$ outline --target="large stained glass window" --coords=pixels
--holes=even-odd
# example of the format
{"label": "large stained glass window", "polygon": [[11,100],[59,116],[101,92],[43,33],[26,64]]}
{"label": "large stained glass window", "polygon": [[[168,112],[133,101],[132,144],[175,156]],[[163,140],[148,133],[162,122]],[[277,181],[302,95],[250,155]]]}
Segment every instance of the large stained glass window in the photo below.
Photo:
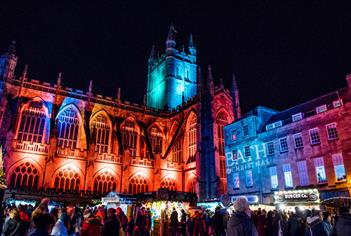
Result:
{"label": "large stained glass window", "polygon": [[77,144],[79,128],[79,120],[77,110],[71,107],[67,107],[69,108],[66,108],[61,112],[57,118],[57,122],[58,140],[58,146],[64,147],[68,147],[72,149],[76,148]]}
{"label": "large stained glass window", "polygon": [[33,101],[29,105],[26,109],[22,111],[20,121],[18,132],[18,136],[17,138],[20,142],[25,141],[41,143],[44,142],[44,133],[45,127],[47,120],[46,114],[42,103]]}
{"label": "large stained glass window", "polygon": [[31,189],[35,190],[38,189],[39,178],[39,174],[37,169],[30,163],[26,162],[16,167],[11,175],[10,186],[13,188],[20,188]]}
{"label": "large stained glass window", "polygon": [[132,157],[136,157],[136,152],[137,142],[138,132],[137,134],[135,123],[131,121],[125,121],[122,127],[122,139],[124,150],[129,150]]}
{"label": "large stained glass window", "polygon": [[55,179],[54,187],[61,190],[66,191],[78,191],[80,186],[80,178],[78,174],[70,167],[66,167],[57,173]]}
{"label": "large stained glass window", "polygon": [[161,181],[160,188],[167,189],[173,191],[177,191],[177,187],[176,182],[174,179],[170,178],[166,177],[168,178],[165,178],[162,182]]}
{"label": "large stained glass window", "polygon": [[196,160],[197,142],[197,117],[194,115],[193,115],[190,120],[189,126],[188,137],[188,154],[189,154],[187,163],[195,162]]}
{"label": "large stained glass window", "polygon": [[117,180],[115,176],[113,176],[110,172],[106,171],[104,171],[100,173],[94,178],[94,192],[103,193],[107,193],[112,191],[116,191],[117,184]]}
{"label": "large stained glass window", "polygon": [[100,153],[105,153],[109,150],[108,149],[110,134],[110,127],[108,123],[107,117],[101,114],[95,117],[94,117],[91,123],[90,128],[91,132],[93,132],[95,136],[96,145],[94,150]]}
{"label": "large stained glass window", "polygon": [[149,188],[147,180],[142,176],[140,175],[136,175],[136,176],[129,180],[129,193],[132,194],[136,194],[146,192],[150,191],[149,190]]}

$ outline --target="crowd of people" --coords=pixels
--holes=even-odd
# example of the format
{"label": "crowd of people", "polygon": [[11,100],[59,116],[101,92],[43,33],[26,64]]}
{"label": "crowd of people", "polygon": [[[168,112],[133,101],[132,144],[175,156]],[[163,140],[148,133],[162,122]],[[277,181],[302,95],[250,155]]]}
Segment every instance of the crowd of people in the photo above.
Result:
{"label": "crowd of people", "polygon": [[[234,211],[229,215],[228,211],[223,211],[218,207],[212,215],[209,211],[195,211],[192,216],[181,210],[180,214],[173,208],[169,217],[165,213],[162,217],[160,229],[158,235],[165,236],[271,236],[351,236],[351,215],[350,208],[342,207],[337,215],[335,211],[333,214],[316,210],[303,210],[296,208],[294,212],[275,211],[275,210],[266,212],[263,208],[251,212],[246,198],[239,198],[233,205]],[[2,213],[2,236],[122,236],[151,236],[152,229],[151,214],[150,210],[140,206],[135,218],[131,216],[127,217],[120,207],[107,209],[103,206],[92,208],[87,207],[83,209],[77,206],[63,207],[55,206],[49,211],[49,199],[45,198],[35,208],[30,205],[7,206]]]}

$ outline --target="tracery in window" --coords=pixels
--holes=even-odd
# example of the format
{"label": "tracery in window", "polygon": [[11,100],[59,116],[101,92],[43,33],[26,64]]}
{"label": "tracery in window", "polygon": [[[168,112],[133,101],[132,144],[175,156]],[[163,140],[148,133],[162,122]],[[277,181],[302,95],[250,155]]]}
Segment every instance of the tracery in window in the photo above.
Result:
{"label": "tracery in window", "polygon": [[33,101],[31,102],[30,102],[29,106],[22,111],[20,121],[18,133],[18,137],[17,138],[20,142],[25,141],[41,143],[44,142],[44,131],[47,118],[45,110],[43,105],[41,102]]}
{"label": "tracery in window", "polygon": [[103,193],[107,193],[112,191],[116,191],[117,184],[117,180],[115,176],[114,176],[109,172],[105,170],[97,175],[94,179],[94,192]]}
{"label": "tracery in window", "polygon": [[55,179],[54,187],[61,190],[65,191],[69,190],[78,191],[79,189],[80,183],[80,179],[79,174],[70,167],[67,167],[57,173]]}
{"label": "tracery in window", "polygon": [[95,135],[95,140],[96,144],[95,147],[95,151],[101,153],[105,153],[109,150],[108,149],[110,134],[110,126],[108,120],[108,118],[104,115],[100,114],[93,118],[91,122],[90,127],[91,132]]}
{"label": "tracery in window", "polygon": [[218,152],[220,156],[225,156],[224,147],[224,126],[227,125],[228,121],[227,115],[223,112],[221,112],[217,115],[216,119],[217,133],[217,140]]}
{"label": "tracery in window", "polygon": [[39,172],[38,171],[34,166],[34,165],[28,162],[26,162],[16,167],[11,175],[10,186],[14,188],[18,188],[22,187],[30,190],[31,189],[35,190],[38,189],[39,176]]}
{"label": "tracery in window", "polygon": [[132,194],[136,194],[146,192],[150,191],[149,190],[148,182],[147,181],[144,177],[140,175],[137,175],[135,176],[129,180],[129,193]]}
{"label": "tracery in window", "polygon": [[196,187],[197,183],[196,178],[193,178],[193,179],[189,181],[189,192],[194,193],[196,193]]}
{"label": "tracery in window", "polygon": [[79,127],[79,120],[77,111],[71,107],[70,107],[63,109],[65,110],[61,112],[57,118],[57,122],[58,140],[58,146],[64,147],[68,147],[72,149],[76,148],[77,144]]}
{"label": "tracery in window", "polygon": [[165,189],[167,189],[173,191],[177,191],[177,187],[176,182],[174,179],[167,177],[161,182],[160,187],[160,188]]}
{"label": "tracery in window", "polygon": [[189,121],[188,140],[188,159],[187,163],[195,162],[196,160],[197,141],[197,119],[196,115],[193,114]]}
{"label": "tracery in window", "polygon": [[[153,153],[161,153],[162,151],[162,143],[163,139],[162,136],[162,132],[159,128],[155,127],[152,127],[149,131],[148,133],[149,137],[150,143]],[[146,152],[147,158],[151,157],[149,155],[149,151]]]}
{"label": "tracery in window", "polygon": [[129,150],[132,157],[135,157],[136,155],[136,150],[137,140],[138,134],[136,128],[135,123],[131,121],[125,121],[121,128],[122,137],[122,141],[124,150]]}

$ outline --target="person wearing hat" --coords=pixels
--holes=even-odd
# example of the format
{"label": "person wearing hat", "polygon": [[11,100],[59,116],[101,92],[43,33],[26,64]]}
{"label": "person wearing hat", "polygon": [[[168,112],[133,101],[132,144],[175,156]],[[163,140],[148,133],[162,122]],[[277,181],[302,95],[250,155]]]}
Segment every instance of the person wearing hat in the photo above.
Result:
{"label": "person wearing hat", "polygon": [[94,216],[93,212],[89,209],[86,209],[83,213],[83,221],[80,233],[80,236],[100,236],[101,234],[101,227],[102,225],[99,217]]}
{"label": "person wearing hat", "polygon": [[240,197],[235,201],[234,206],[234,211],[232,216],[229,220],[227,226],[227,236],[258,236],[258,233],[255,226],[251,220],[250,217],[251,213],[249,208],[249,204],[246,198],[244,197]]}

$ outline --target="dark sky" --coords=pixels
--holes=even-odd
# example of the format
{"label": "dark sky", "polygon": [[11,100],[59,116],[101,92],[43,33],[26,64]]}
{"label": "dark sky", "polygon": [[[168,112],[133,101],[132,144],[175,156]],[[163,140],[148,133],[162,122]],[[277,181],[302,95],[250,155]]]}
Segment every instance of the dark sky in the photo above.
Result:
{"label": "dark sky", "polygon": [[29,64],[29,78],[52,82],[56,81],[57,73],[63,71],[63,85],[86,90],[90,80],[94,80],[94,92],[115,97],[117,87],[122,87],[122,99],[141,103],[146,87],[147,59],[153,42],[160,48],[164,50],[164,43],[170,23],[173,22],[178,32],[177,37],[178,48],[187,41],[189,33],[193,33],[195,42],[198,48],[198,60],[200,65],[206,68],[210,63],[218,82],[221,76],[226,85],[230,85],[232,72],[236,74],[240,90],[242,109],[246,111],[258,105],[262,105],[277,109],[284,109],[346,85],[345,75],[351,71],[351,1],[286,1],[274,4],[269,1],[246,1],[223,4],[214,0],[209,6],[200,1],[185,1],[159,2],[141,1],[137,3],[129,0],[123,1],[116,1],[88,3],[76,1],[68,1],[64,4],[60,1],[28,1],[21,3],[15,1],[3,2],[0,7],[0,49],[4,52],[12,39],[16,40],[19,59],[17,74],[21,73],[24,64]]}

